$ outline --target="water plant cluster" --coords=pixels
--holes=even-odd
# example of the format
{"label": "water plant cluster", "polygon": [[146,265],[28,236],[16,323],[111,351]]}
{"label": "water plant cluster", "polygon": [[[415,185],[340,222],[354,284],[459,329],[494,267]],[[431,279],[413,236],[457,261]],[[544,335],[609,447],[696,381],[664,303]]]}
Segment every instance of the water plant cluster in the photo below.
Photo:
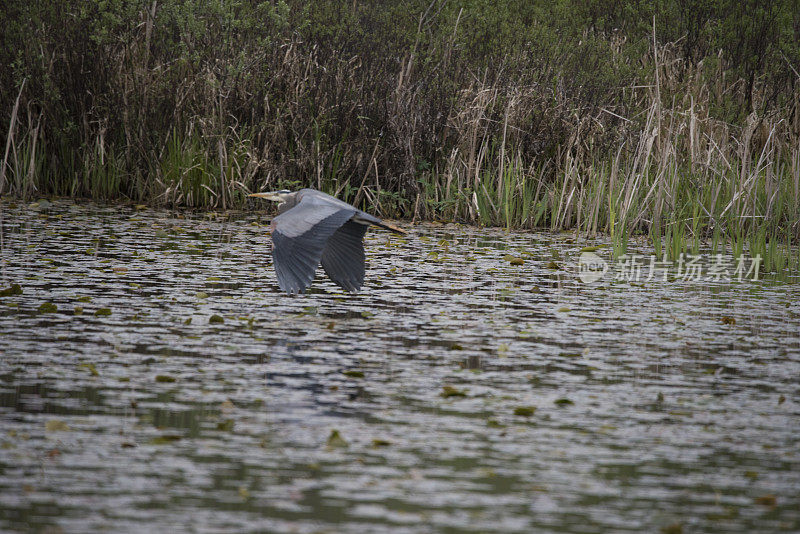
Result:
{"label": "water plant cluster", "polygon": [[69,195],[163,205],[223,209],[246,206],[248,191],[310,185],[388,217],[447,220],[511,227],[536,227],[613,235],[616,253],[623,253],[630,235],[648,235],[658,251],[676,252],[705,243],[731,251],[743,246],[766,255],[773,266],[800,264],[792,249],[800,235],[800,45],[797,0],[757,2],[671,0],[573,3],[416,0],[410,2],[190,1],[65,1],[56,6],[45,1],[11,2],[0,26],[0,114],[2,125],[0,193],[22,196]]}

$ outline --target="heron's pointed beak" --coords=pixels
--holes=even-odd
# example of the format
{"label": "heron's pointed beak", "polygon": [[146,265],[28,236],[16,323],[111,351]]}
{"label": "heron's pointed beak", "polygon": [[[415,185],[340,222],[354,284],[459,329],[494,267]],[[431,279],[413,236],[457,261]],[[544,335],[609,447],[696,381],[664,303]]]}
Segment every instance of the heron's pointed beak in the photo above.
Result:
{"label": "heron's pointed beak", "polygon": [[262,192],[260,193],[255,193],[248,195],[248,197],[263,198],[268,200],[277,201],[282,201],[277,192]]}

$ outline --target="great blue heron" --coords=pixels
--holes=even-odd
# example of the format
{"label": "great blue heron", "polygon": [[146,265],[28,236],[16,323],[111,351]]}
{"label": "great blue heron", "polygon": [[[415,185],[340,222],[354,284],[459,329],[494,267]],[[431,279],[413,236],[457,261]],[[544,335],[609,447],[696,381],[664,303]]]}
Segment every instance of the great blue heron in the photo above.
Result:
{"label": "great blue heron", "polygon": [[393,226],[332,196],[313,189],[303,189],[296,192],[285,190],[257,193],[248,196],[280,202],[278,208],[279,214],[270,223],[273,245],[273,261],[279,286],[288,293],[302,293],[309,287],[320,263],[331,280],[348,292],[358,291],[363,284],[365,271],[365,260],[363,238],[369,225],[374,225],[399,234],[406,234],[403,230]]}

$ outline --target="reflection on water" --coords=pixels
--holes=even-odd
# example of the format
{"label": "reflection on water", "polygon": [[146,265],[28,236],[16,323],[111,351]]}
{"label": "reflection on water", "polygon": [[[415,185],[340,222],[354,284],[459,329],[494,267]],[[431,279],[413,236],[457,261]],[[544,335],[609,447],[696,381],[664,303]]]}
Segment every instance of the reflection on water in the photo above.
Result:
{"label": "reflection on water", "polygon": [[305,297],[280,294],[270,263],[265,217],[252,214],[196,215],[60,202],[51,205],[17,206],[3,203],[0,290],[19,284],[23,293],[0,298],[0,530],[94,531],[187,530],[298,532],[560,531],[703,532],[797,531],[800,527],[800,287],[794,282],[689,283],[653,281],[637,285],[607,277],[587,286],[578,280],[576,262],[583,244],[571,234],[512,233],[447,225],[416,225],[407,239],[373,231],[367,235],[368,277],[363,292],[347,296],[322,276]]}

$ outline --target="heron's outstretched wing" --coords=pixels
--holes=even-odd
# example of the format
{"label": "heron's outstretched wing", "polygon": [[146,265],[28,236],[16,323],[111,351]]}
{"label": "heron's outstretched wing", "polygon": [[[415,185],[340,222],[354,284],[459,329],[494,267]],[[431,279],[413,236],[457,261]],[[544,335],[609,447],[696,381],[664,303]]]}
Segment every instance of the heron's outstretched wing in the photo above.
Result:
{"label": "heron's outstretched wing", "polygon": [[363,241],[368,226],[350,220],[346,222],[329,238],[321,257],[321,264],[328,276],[338,285],[347,291],[352,292],[358,291],[363,286],[365,271],[365,257]]}
{"label": "heron's outstretched wing", "polygon": [[273,219],[274,228],[272,233],[273,249],[273,260],[279,286],[288,293],[301,293],[311,284],[327,243],[331,236],[356,213],[355,209],[343,209],[339,206],[303,199],[298,205]]}

